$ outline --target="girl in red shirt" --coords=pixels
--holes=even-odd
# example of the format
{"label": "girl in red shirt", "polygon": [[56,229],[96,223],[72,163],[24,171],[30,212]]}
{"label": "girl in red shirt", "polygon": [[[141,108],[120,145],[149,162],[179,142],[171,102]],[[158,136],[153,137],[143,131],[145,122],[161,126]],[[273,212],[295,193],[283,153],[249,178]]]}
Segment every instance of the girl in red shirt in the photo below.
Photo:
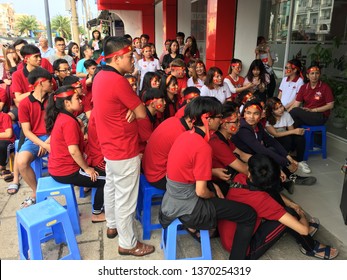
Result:
{"label": "girl in red shirt", "polygon": [[51,150],[48,162],[48,170],[50,175],[58,182],[70,184],[92,188],[93,187],[97,188],[94,201],[92,220],[93,223],[101,222],[105,221],[105,216],[103,212],[103,191],[105,180],[99,177],[99,173],[94,168],[89,166],[83,156],[84,148],[84,141],[80,123],[73,114],[81,110],[82,104],[79,95],[72,86],[61,86],[55,93],[50,95],[49,99],[49,103],[46,110],[46,128],[51,137],[50,146]]}

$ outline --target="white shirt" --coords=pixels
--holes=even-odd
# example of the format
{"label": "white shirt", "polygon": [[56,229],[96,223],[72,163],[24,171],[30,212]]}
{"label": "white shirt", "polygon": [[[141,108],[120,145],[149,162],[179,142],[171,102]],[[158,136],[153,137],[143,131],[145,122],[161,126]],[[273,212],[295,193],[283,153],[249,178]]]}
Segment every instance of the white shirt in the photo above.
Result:
{"label": "white shirt", "polygon": [[231,93],[236,93],[236,89],[232,83],[231,83],[230,79],[226,78],[224,78],[224,83],[227,84],[228,87]]}
{"label": "white shirt", "polygon": [[198,78],[197,83],[195,84],[192,77],[190,77],[187,82],[187,87],[192,87],[190,86],[197,87],[199,89],[201,89],[204,85],[204,81],[202,81],[202,80]]}
{"label": "white shirt", "polygon": [[141,75],[140,82],[140,89],[142,89],[143,80],[144,76],[147,72],[154,72],[161,69],[160,65],[159,60],[154,58],[153,60],[149,61],[143,60],[145,59],[140,59],[137,63],[137,68],[139,72],[140,70]]}
{"label": "white shirt", "polygon": [[202,87],[200,91],[201,91],[200,95],[203,96],[209,96],[216,97],[222,104],[226,101],[225,100],[231,97],[231,93],[228,87],[224,82],[223,85],[217,89],[210,89],[205,85]]}
{"label": "white shirt", "polygon": [[[273,126],[277,132],[287,131],[287,127],[292,126],[294,123],[294,121],[290,114],[286,111],[284,111],[284,113],[280,119],[278,120],[277,121],[275,125],[273,125]],[[268,121],[267,123],[266,121],[266,126],[271,126]]]}
{"label": "white shirt", "polygon": [[297,79],[292,80],[294,81],[289,81],[288,82],[287,77],[284,77],[281,82],[279,89],[281,91],[282,91],[281,101],[284,106],[286,106],[292,102],[294,100],[295,100],[297,94],[300,88],[304,83],[303,79],[300,77]]}

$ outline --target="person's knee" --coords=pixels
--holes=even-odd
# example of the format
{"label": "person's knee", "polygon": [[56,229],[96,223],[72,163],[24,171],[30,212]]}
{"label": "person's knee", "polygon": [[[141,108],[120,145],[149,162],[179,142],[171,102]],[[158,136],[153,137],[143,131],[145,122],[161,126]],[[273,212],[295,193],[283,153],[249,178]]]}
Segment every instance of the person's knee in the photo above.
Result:
{"label": "person's knee", "polygon": [[19,153],[16,160],[17,166],[20,172],[23,171],[24,171],[29,168],[30,168],[30,164],[32,160],[30,156],[27,155],[27,153],[22,153],[24,152],[20,153]]}

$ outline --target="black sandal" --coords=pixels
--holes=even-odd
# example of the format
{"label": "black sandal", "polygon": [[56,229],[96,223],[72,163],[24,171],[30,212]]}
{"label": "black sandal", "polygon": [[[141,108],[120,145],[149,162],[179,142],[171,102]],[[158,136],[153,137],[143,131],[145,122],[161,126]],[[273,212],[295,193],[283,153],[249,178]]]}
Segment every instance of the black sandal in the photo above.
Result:
{"label": "black sandal", "polygon": [[8,182],[12,182],[14,177],[12,173],[10,172],[9,174],[3,177],[4,181]]}

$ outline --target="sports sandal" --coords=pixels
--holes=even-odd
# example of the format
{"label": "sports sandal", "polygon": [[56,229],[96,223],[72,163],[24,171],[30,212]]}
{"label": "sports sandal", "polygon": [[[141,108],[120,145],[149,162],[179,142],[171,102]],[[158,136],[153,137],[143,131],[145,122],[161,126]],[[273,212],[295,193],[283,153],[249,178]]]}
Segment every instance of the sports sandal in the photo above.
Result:
{"label": "sports sandal", "polygon": [[[315,257],[321,259],[330,260],[336,258],[338,254],[339,253],[337,249],[330,247],[332,246],[324,245],[315,240],[314,242],[315,242],[314,248],[312,251],[308,251],[301,247],[300,250],[302,253],[308,256]],[[335,254],[330,254],[332,253],[332,249],[334,249],[336,250]],[[324,252],[324,256],[321,255],[322,252]],[[320,249],[320,246],[324,246],[322,247]]]}
{"label": "sports sandal", "polygon": [[8,185],[7,192],[9,195],[13,195],[17,193],[19,189],[20,185],[19,183],[12,183]]}
{"label": "sports sandal", "polygon": [[34,198],[28,197],[21,203],[20,208],[25,208],[30,206],[36,204],[36,200]]}
{"label": "sports sandal", "polygon": [[124,249],[119,246],[118,249],[118,253],[121,255],[130,255],[138,257],[144,256],[152,253],[155,251],[155,247],[154,246],[145,244],[138,241],[137,240],[137,245],[132,249]]}
{"label": "sports sandal", "polygon": [[201,242],[200,235],[200,234],[199,230],[194,229],[190,228],[185,228],[185,229],[196,241]]}
{"label": "sports sandal", "polygon": [[312,238],[318,230],[320,225],[320,222],[318,218],[312,217],[310,221],[309,222],[309,227],[312,228],[313,228],[309,233],[309,234]]}
{"label": "sports sandal", "polygon": [[12,174],[13,173],[9,170],[5,169],[1,169],[0,174],[0,178],[4,178],[3,179],[7,176],[6,175]]}
{"label": "sports sandal", "polygon": [[12,173],[6,175],[5,174],[3,178],[5,182],[12,182],[14,177]]}

